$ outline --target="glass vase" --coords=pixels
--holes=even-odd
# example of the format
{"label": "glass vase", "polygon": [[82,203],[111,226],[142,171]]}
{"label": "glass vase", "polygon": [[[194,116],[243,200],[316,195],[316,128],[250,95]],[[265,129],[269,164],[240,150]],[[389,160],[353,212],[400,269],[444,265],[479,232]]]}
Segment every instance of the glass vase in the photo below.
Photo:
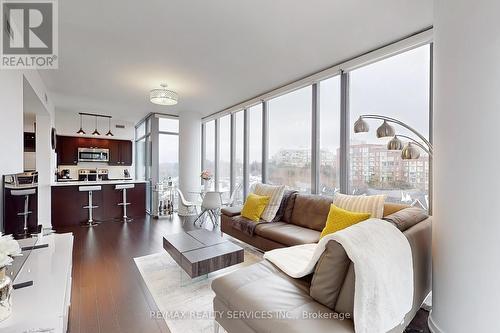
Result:
{"label": "glass vase", "polygon": [[12,309],[12,290],[13,290],[11,278],[6,274],[6,267],[2,267],[0,270],[0,322],[6,319],[11,315]]}

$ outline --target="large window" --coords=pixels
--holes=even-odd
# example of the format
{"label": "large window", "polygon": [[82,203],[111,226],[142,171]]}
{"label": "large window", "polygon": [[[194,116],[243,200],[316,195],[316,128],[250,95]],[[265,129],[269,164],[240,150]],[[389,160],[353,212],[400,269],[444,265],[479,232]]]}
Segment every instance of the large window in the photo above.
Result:
{"label": "large window", "polygon": [[[376,129],[382,122],[374,120],[367,120],[372,130],[367,133],[354,134],[353,124],[361,115],[376,114],[395,118],[406,123],[428,138],[431,130],[429,126],[431,45],[427,44],[361,67],[345,68],[342,73],[319,80],[317,74],[311,79],[312,85],[269,98],[267,94],[261,97],[265,100],[244,110],[233,111],[234,122],[226,115],[219,119],[219,142],[215,137],[215,120],[205,122],[205,146],[204,167],[215,172],[215,148],[218,144],[219,157],[218,164],[219,188],[224,191],[230,187],[230,179],[234,180],[233,186],[240,184],[247,189],[257,182],[281,184],[304,193],[314,193],[331,196],[337,192],[356,194],[385,194],[388,201],[418,205],[425,208],[429,206],[430,158],[423,150],[419,159],[405,160],[401,159],[401,151],[387,150],[388,138],[376,139]],[[412,132],[393,124],[397,134],[418,139]],[[243,202],[243,190],[240,190],[237,202]],[[231,164],[231,148],[235,154]],[[268,158],[263,160],[263,151]]]}
{"label": "large window", "polygon": [[[204,143],[205,141],[205,154],[203,164],[203,169],[208,170],[214,175],[215,169],[215,119],[205,124]],[[214,182],[211,182],[211,189],[214,189]]]}
{"label": "large window", "polygon": [[167,182],[169,178],[176,184],[178,184],[179,170],[179,156],[178,152],[179,144],[179,139],[178,135],[172,134],[165,134],[159,133],[159,182]]}
{"label": "large window", "polygon": [[158,144],[159,154],[158,159],[159,163],[158,167],[159,178],[159,182],[165,182],[169,180],[169,178],[176,184],[178,184],[179,170],[179,138],[178,134],[179,130],[179,120],[175,118],[160,117],[158,120],[159,136],[159,146]]}
{"label": "large window", "polygon": [[231,121],[230,114],[219,119],[219,163],[218,180],[217,185],[219,190],[225,192],[230,192],[231,165]]}
{"label": "large window", "polygon": [[[429,122],[430,46],[426,45],[355,70],[350,73],[350,108],[351,132],[354,123],[361,114],[375,114],[393,117],[408,124],[427,137],[429,136]],[[377,139],[375,132],[381,121],[370,121],[371,131],[367,133],[351,134],[350,143],[350,166],[349,189],[351,193],[360,194],[386,194],[389,201],[417,204],[427,207],[429,184],[429,158],[423,151],[420,158],[416,160],[402,160],[400,151],[387,151],[386,146],[388,138]],[[412,133],[394,124],[396,133],[416,137]]]}
{"label": "large window", "polygon": [[319,184],[318,193],[324,195],[331,195],[340,190],[340,176],[339,169],[340,161],[339,157],[340,149],[340,76],[337,76],[320,82],[319,119],[320,140],[319,153]]}
{"label": "large window", "polygon": [[248,109],[249,115],[249,185],[262,182],[262,111],[262,103]]}
{"label": "large window", "polygon": [[268,183],[273,184],[283,184],[306,193],[311,191],[311,111],[312,105],[311,101],[312,93],[312,88],[309,86],[275,98],[269,101],[269,151],[268,174]]}
{"label": "large window", "polygon": [[234,176],[235,184],[242,184],[239,186],[239,190],[236,197],[236,203],[242,203],[244,199],[243,197],[244,169],[243,171],[244,161],[244,113],[245,112],[241,111],[234,114],[235,120],[235,151],[234,172]]}

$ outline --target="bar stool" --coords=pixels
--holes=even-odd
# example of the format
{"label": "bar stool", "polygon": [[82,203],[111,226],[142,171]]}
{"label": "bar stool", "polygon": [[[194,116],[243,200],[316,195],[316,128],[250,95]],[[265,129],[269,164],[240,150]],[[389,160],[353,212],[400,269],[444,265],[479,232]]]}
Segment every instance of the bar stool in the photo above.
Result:
{"label": "bar stool", "polygon": [[28,223],[29,215],[32,214],[32,211],[29,211],[29,196],[35,194],[37,190],[33,188],[31,189],[15,190],[11,190],[11,195],[14,196],[24,196],[24,210],[21,212],[17,213],[17,216],[22,216],[24,220],[23,231],[22,233],[16,233],[16,237],[19,238],[27,238],[31,237],[31,235],[28,231]]}
{"label": "bar stool", "polygon": [[122,192],[122,202],[117,204],[119,205],[117,206],[123,206],[123,216],[121,220],[124,222],[130,222],[134,219],[128,217],[127,214],[127,206],[131,204],[132,203],[127,202],[127,189],[130,189],[135,188],[135,184],[119,184],[115,186],[115,190],[121,190]]}
{"label": "bar stool", "polygon": [[84,209],[88,209],[88,219],[87,223],[86,223],[81,226],[88,227],[93,227],[98,225],[99,224],[95,222],[93,218],[93,209],[100,207],[98,206],[94,206],[93,203],[93,192],[96,191],[101,191],[101,186],[79,186],[79,191],[82,192],[88,192],[88,205],[83,207]]}

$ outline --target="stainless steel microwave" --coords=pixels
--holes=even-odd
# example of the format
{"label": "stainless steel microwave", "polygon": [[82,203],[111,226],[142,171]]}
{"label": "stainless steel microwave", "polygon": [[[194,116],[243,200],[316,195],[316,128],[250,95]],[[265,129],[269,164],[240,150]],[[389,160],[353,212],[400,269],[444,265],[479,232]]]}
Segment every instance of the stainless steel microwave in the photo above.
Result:
{"label": "stainless steel microwave", "polygon": [[78,161],[81,162],[109,162],[109,149],[93,148],[78,148]]}

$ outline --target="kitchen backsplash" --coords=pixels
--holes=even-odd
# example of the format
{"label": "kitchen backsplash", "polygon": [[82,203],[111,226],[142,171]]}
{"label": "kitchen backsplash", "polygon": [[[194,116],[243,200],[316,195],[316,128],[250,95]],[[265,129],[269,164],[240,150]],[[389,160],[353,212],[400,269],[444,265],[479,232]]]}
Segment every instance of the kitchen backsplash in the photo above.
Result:
{"label": "kitchen backsplash", "polygon": [[128,170],[132,179],[135,177],[135,171],[133,166],[111,166],[106,163],[88,162],[90,163],[80,163],[77,165],[60,165],[58,168],[58,172],[64,169],[68,169],[70,172],[70,179],[78,179],[78,169],[91,169],[102,168],[108,170],[108,179],[124,179],[124,170]]}

